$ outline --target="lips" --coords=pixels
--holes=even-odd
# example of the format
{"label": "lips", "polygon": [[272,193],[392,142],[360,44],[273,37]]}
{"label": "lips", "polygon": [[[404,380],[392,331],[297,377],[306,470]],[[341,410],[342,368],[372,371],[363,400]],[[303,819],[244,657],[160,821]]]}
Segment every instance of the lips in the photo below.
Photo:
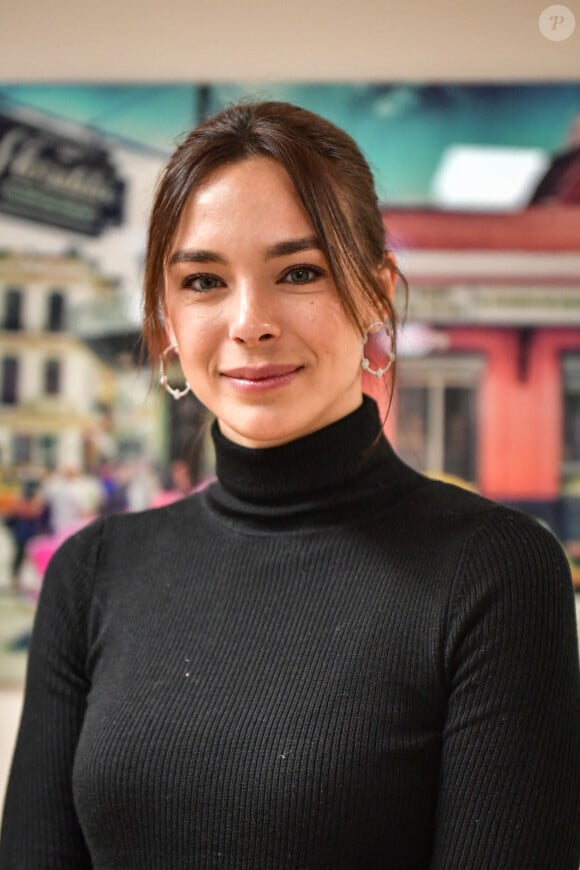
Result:
{"label": "lips", "polygon": [[288,364],[263,364],[265,365],[243,366],[220,371],[221,376],[236,392],[250,396],[256,396],[285,388],[292,383],[304,369],[304,365]]}
{"label": "lips", "polygon": [[292,364],[267,364],[256,366],[246,366],[235,368],[225,370],[221,372],[222,376],[238,380],[253,382],[265,381],[290,375],[300,370],[304,366]]}

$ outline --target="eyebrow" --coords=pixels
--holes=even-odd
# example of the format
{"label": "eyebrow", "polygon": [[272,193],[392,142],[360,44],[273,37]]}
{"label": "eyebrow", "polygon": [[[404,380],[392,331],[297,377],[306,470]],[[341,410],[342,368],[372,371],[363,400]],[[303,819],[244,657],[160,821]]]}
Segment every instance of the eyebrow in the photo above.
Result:
{"label": "eyebrow", "polygon": [[321,250],[321,245],[317,236],[312,235],[304,237],[280,242],[267,248],[265,254],[265,259],[267,260],[308,250],[315,249]]}
{"label": "eyebrow", "polygon": [[[321,250],[321,245],[317,236],[312,235],[300,238],[287,240],[276,243],[265,250],[264,259],[268,260],[308,250],[316,249]],[[172,266],[178,263],[218,263],[227,266],[227,260],[219,253],[206,249],[178,249],[169,258],[168,265]]]}

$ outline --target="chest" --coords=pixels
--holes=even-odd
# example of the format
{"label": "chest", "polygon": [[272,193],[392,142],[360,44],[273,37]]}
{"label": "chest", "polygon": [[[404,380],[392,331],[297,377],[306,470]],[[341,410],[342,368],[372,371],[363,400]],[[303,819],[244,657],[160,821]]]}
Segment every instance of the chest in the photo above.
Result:
{"label": "chest", "polygon": [[161,797],[195,838],[207,823],[207,815],[239,820],[234,825],[278,828],[277,840],[289,837],[287,826],[298,813],[305,830],[335,827],[341,819],[382,815],[387,805],[414,804],[419,792],[428,803],[435,787],[443,704],[437,676],[437,629],[425,610],[414,607],[398,562],[368,548],[364,565],[352,547],[314,542],[298,550],[252,551],[242,560],[234,547],[217,567],[209,552],[183,561],[181,573],[140,584],[135,564],[132,581],[117,590],[96,634],[92,651],[93,677],[75,771],[77,796],[82,806],[90,803],[92,823],[101,830],[111,801],[142,826]]}

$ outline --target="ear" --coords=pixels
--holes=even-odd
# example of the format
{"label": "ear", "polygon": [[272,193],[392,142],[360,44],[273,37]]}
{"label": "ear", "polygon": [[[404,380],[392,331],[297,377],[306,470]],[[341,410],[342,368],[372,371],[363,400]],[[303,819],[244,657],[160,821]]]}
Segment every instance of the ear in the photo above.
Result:
{"label": "ear", "polygon": [[167,310],[163,307],[163,319],[167,341],[167,345],[177,345],[177,341],[174,330],[168,315]]}
{"label": "ear", "polygon": [[379,277],[383,285],[385,294],[390,301],[393,302],[395,291],[395,286],[398,270],[396,259],[393,251],[385,251],[382,261],[379,267]]}

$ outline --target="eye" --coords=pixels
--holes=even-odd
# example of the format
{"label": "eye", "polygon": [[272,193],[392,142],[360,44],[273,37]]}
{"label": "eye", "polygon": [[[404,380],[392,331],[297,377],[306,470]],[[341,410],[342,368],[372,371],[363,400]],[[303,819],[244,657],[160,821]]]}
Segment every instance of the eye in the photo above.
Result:
{"label": "eye", "polygon": [[286,272],[282,278],[282,282],[298,285],[308,284],[318,279],[323,274],[321,269],[313,266],[303,265],[293,267]]}
{"label": "eye", "polygon": [[214,275],[208,274],[197,274],[189,275],[182,280],[182,287],[185,289],[190,289],[199,292],[207,292],[219,287],[225,286],[223,281]]}

